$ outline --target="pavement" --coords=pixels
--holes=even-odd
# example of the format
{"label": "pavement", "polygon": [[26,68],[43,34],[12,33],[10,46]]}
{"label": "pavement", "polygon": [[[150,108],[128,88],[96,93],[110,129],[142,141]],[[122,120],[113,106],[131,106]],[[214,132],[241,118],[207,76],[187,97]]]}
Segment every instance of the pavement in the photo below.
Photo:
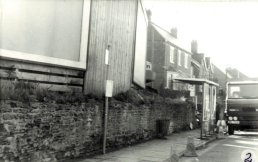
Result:
{"label": "pavement", "polygon": [[[193,158],[189,157],[184,157],[180,158],[180,162],[233,162],[257,162],[258,152],[258,131],[254,132],[246,131],[235,131],[235,135],[226,136],[226,138],[217,141],[210,144],[209,145],[206,149],[197,150],[198,156]],[[250,153],[249,155],[245,153]]]}
{"label": "pavement", "polygon": [[194,138],[194,145],[196,149],[199,149],[206,146],[208,143],[214,141],[217,137],[214,135],[202,140],[199,139],[200,135],[200,129],[194,129],[196,130],[184,131],[177,133],[173,133],[172,135],[166,136],[166,139],[156,139],[124,148],[121,149],[113,152],[108,153],[104,155],[100,155],[85,159],[76,161],[79,162],[168,162],[170,158],[171,154],[171,150],[175,151],[175,152],[179,157],[183,156],[184,150],[185,152],[187,142],[187,138],[190,136]]}

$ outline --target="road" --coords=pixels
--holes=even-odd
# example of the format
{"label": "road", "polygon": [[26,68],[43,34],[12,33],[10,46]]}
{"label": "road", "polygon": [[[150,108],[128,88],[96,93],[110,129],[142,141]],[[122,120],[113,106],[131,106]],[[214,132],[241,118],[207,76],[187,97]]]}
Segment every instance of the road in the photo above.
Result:
{"label": "road", "polygon": [[[197,150],[198,157],[191,158],[187,157],[182,157],[179,162],[258,162],[258,132],[245,132],[235,131],[235,135],[228,136],[227,135],[225,139],[220,139],[215,142],[211,143],[207,146],[207,148],[201,150]],[[250,154],[247,153],[252,153]]]}

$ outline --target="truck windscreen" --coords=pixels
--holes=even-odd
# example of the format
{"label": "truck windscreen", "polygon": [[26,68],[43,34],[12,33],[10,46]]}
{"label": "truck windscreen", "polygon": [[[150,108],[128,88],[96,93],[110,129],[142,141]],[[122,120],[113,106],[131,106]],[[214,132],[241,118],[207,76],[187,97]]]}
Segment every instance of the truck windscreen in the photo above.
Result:
{"label": "truck windscreen", "polygon": [[229,84],[228,87],[228,98],[231,99],[258,99],[258,84]]}

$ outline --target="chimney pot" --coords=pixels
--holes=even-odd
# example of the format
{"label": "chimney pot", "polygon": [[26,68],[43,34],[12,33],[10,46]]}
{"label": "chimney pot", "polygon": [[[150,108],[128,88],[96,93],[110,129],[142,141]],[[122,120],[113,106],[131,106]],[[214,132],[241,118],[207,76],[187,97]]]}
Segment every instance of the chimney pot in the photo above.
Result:
{"label": "chimney pot", "polygon": [[194,53],[198,53],[198,44],[196,40],[193,40],[191,43],[191,52]]}
{"label": "chimney pot", "polygon": [[176,28],[171,28],[170,32],[173,37],[177,38],[177,28],[175,27]]}
{"label": "chimney pot", "polygon": [[146,13],[149,21],[151,21],[152,13],[150,9],[149,9],[145,11],[147,12]]}

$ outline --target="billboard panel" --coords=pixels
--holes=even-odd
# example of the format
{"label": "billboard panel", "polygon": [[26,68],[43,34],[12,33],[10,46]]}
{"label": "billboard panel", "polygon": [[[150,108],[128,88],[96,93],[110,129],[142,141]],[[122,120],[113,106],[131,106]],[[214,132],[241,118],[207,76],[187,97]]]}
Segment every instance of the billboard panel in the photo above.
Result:
{"label": "billboard panel", "polygon": [[147,29],[148,23],[144,8],[143,7],[141,1],[138,1],[138,8],[137,19],[136,36],[135,53],[134,72],[133,80],[134,82],[135,83],[143,88],[145,88],[146,62],[146,57],[147,39]]}

